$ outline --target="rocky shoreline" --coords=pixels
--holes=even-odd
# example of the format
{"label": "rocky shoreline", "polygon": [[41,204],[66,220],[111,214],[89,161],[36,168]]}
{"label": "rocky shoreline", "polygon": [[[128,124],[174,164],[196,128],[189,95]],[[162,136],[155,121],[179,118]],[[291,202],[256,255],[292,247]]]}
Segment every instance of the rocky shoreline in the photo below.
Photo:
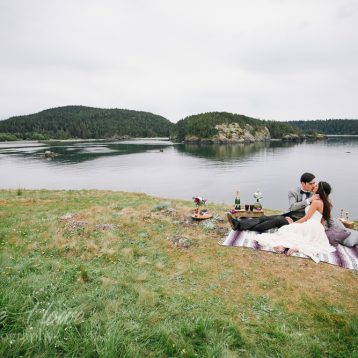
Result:
{"label": "rocky shoreline", "polygon": [[291,134],[283,136],[281,140],[286,141],[294,141],[313,140],[324,140],[328,138],[327,135],[322,134],[318,133],[319,134],[311,135],[303,135]]}
{"label": "rocky shoreline", "polygon": [[228,124],[221,124],[214,126],[218,133],[211,137],[204,138],[193,135],[186,135],[184,142],[191,143],[225,144],[248,143],[261,142],[273,140],[293,141],[314,140],[320,140],[327,139],[327,136],[323,134],[299,135],[294,133],[286,135],[279,139],[272,138],[267,127],[255,128],[247,123],[243,128],[237,123],[232,123]]}

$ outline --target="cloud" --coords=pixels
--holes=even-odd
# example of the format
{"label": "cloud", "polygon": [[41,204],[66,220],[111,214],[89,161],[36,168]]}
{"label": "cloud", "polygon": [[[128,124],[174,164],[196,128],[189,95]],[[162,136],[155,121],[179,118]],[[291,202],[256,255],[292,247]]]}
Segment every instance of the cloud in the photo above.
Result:
{"label": "cloud", "polygon": [[0,118],[29,113],[58,105],[77,104],[101,107],[117,107],[151,111],[176,121],[190,114],[218,110],[224,110],[258,117],[282,120],[328,118],[357,118],[357,108],[352,96],[357,92],[358,30],[358,8],[355,2],[342,0],[254,0],[192,1],[96,0],[58,1],[32,0],[15,0],[0,3]]}

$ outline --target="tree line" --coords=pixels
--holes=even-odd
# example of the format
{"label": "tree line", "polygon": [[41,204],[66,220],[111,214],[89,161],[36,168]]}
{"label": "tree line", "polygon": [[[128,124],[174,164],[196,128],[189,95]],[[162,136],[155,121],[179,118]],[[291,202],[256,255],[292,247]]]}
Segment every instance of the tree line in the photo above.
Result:
{"label": "tree line", "polygon": [[87,139],[114,138],[119,138],[124,136],[135,137],[168,137],[173,124],[164,117],[150,113],[123,109],[102,109],[80,106],[66,106],[45,110],[35,114],[13,117],[0,122],[0,137],[10,140],[23,139],[41,140],[52,139],[70,139],[74,138]]}
{"label": "tree line", "polygon": [[298,128],[301,132],[309,134],[313,132],[313,133],[318,132],[325,134],[338,135],[358,135],[358,120],[354,119],[328,119],[326,120],[299,121],[289,121],[288,123]]}
{"label": "tree line", "polygon": [[303,137],[306,135],[315,136],[319,134],[353,135],[358,133],[358,120],[338,119],[307,121],[291,121],[285,122],[270,120],[262,120],[241,115],[224,112],[211,112],[189,116],[177,122],[172,129],[171,134],[173,138],[179,141],[183,141],[186,136],[196,136],[202,138],[210,138],[219,132],[215,129],[215,125],[224,123],[228,124],[233,123],[237,123],[243,128],[247,123],[256,130],[266,126],[270,133],[271,138],[276,139],[281,139],[287,135],[297,135]]}
{"label": "tree line", "polygon": [[323,133],[321,134],[358,134],[358,120],[348,119],[337,119],[306,121],[294,121],[284,122],[269,120],[262,120],[242,115],[225,112],[210,112],[189,116],[179,121],[175,124],[161,116],[146,112],[122,109],[104,109],[81,106],[67,106],[49,109],[38,113],[10,118],[6,120],[0,121],[0,141],[11,140],[18,140],[77,139],[94,139],[111,138],[116,139],[126,137],[169,137],[177,141],[183,141],[186,136],[196,136],[200,138],[210,138],[219,132],[214,127],[219,124],[237,123],[243,128],[248,124],[255,130],[265,127],[269,130],[271,137],[279,139],[286,135],[294,134],[299,135]]}

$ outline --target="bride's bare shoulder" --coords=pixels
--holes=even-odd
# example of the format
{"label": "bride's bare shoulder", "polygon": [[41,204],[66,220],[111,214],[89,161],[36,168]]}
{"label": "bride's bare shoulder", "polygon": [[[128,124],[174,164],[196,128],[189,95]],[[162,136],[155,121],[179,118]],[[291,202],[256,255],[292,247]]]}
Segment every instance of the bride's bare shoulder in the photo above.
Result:
{"label": "bride's bare shoulder", "polygon": [[320,199],[316,200],[315,200],[311,203],[311,207],[312,206],[315,208],[320,209],[318,208],[323,208],[323,204],[324,205],[322,200]]}
{"label": "bride's bare shoulder", "polygon": [[314,200],[311,205],[312,205],[315,211],[317,211],[322,214],[324,205],[322,200],[318,199],[320,200]]}

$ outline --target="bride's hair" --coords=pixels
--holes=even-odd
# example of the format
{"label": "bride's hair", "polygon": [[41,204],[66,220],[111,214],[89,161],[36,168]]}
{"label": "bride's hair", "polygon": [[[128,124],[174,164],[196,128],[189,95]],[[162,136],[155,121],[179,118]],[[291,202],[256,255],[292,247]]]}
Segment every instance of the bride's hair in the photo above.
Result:
{"label": "bride's hair", "polygon": [[323,211],[322,215],[325,220],[329,223],[331,218],[331,211],[332,205],[329,198],[329,194],[331,193],[331,186],[326,182],[322,181],[318,183],[318,188],[317,193],[320,197],[323,202],[324,206],[323,207]]}

